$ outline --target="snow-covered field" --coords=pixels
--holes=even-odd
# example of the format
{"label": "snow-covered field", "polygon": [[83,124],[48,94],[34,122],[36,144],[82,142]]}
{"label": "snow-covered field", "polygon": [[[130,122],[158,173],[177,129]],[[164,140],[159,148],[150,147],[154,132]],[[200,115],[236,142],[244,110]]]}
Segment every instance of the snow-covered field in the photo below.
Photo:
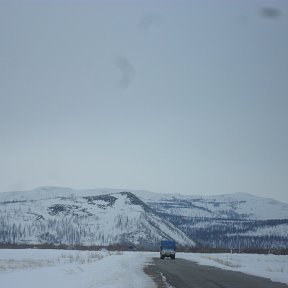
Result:
{"label": "snow-covered field", "polygon": [[[156,286],[151,279],[143,272],[143,267],[147,264],[151,263],[153,257],[158,257],[159,253],[149,252],[109,252],[105,250],[99,251],[79,251],[24,249],[14,250],[4,249],[0,251],[0,287],[11,288],[80,288],[130,288],[152,288]],[[247,254],[211,254],[189,253],[177,253],[177,258],[181,258],[193,261],[203,265],[209,265],[225,269],[244,272],[245,273],[269,278],[273,281],[280,282],[288,284],[288,256],[263,255]]]}
{"label": "snow-covered field", "polygon": [[288,256],[272,255],[248,254],[216,254],[184,253],[178,253],[178,258],[182,258],[196,262],[202,265],[212,266],[228,270],[239,271],[244,273],[271,279],[274,282],[279,282],[283,283],[288,284]]}
{"label": "snow-covered field", "polygon": [[55,250],[40,250],[36,249],[16,250],[6,250],[0,250],[0,287],[11,288],[97,288],[137,288],[135,287],[147,288],[155,287],[153,282],[143,271],[143,266],[151,260],[156,255],[155,253],[127,252],[109,252],[104,250],[99,252],[77,251]]}

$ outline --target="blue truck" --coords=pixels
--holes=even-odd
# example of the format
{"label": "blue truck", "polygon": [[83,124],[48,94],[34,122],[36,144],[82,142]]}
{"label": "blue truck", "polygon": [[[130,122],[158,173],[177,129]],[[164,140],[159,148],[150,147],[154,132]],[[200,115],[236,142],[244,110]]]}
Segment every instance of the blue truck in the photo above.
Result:
{"label": "blue truck", "polygon": [[176,243],[175,241],[167,240],[163,240],[162,242],[161,240],[160,253],[160,259],[164,259],[166,257],[170,257],[171,259],[175,259],[176,251]]}

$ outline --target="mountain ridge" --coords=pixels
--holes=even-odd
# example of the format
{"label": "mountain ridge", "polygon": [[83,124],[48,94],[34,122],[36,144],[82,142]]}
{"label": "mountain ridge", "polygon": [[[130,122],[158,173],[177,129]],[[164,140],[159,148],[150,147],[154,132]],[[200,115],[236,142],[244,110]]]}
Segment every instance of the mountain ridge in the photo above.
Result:
{"label": "mountain ridge", "polygon": [[131,192],[123,191],[114,193],[102,192],[92,193],[74,191],[70,189],[41,188],[35,192],[16,192],[9,198],[7,194],[0,196],[0,238],[0,242],[5,243],[9,242],[26,244],[31,243],[37,244],[46,243],[74,245],[93,245],[106,246],[119,244],[129,246],[134,245],[146,247],[158,246],[161,239],[173,239],[182,246],[195,246],[194,242],[187,235],[161,216]]}
{"label": "mountain ridge", "polygon": [[270,200],[274,202],[281,203],[288,205],[288,203],[269,197],[258,196],[250,193],[244,192],[225,193],[209,195],[186,194],[176,193],[161,193],[155,192],[148,190],[139,189],[111,188],[104,187],[98,188],[80,189],[76,189],[68,187],[54,186],[40,186],[33,189],[22,190],[8,191],[0,191],[0,200],[5,194],[11,199],[11,196],[18,197],[24,193],[27,195],[32,193],[33,194],[50,193],[56,192],[58,196],[60,192],[65,193],[71,192],[71,194],[80,193],[100,193],[102,194],[109,193],[107,194],[119,192],[126,191],[137,194],[139,196],[143,195],[143,192],[146,196],[149,195],[155,195],[164,197],[191,198],[205,198],[210,199],[208,198],[223,197],[233,197],[235,198],[239,196],[241,197],[245,196],[246,197],[264,199],[268,201]]}
{"label": "mountain ridge", "polygon": [[[19,242],[62,243],[71,244],[83,243],[87,245],[112,245],[116,244],[135,245],[148,247],[157,246],[161,238],[175,239],[182,246],[195,246],[195,242],[201,246],[234,248],[236,247],[287,248],[288,238],[288,204],[273,199],[255,196],[251,194],[241,192],[211,196],[204,196],[156,193],[144,190],[114,189],[105,188],[78,190],[62,187],[54,187],[46,186],[26,191],[0,192],[0,242],[10,241]],[[66,229],[65,236],[61,231],[61,224]]]}

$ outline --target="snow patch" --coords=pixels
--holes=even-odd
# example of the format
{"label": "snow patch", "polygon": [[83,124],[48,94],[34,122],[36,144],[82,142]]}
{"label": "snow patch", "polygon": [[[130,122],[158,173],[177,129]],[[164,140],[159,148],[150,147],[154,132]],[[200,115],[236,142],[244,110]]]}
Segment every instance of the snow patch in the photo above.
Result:
{"label": "snow patch", "polygon": [[[80,251],[23,249],[15,250],[3,249],[0,254],[0,262],[2,266],[0,270],[0,287],[27,288],[80,288],[89,288],[93,287],[102,288],[151,288],[156,286],[153,282],[143,271],[143,267],[148,264],[152,257],[155,257],[155,253],[147,252],[110,252],[106,250],[100,251]],[[9,264],[9,260],[18,263],[16,267]],[[43,265],[36,267],[34,263],[42,263]]]}

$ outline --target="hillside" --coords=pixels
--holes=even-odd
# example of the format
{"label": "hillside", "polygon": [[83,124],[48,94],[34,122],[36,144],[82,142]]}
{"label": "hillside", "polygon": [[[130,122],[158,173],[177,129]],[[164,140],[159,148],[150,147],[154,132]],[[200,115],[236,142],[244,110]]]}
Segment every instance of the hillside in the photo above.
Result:
{"label": "hillside", "polygon": [[288,248],[288,204],[274,200],[255,196],[245,193],[238,193],[214,196],[200,196],[168,195],[152,193],[144,193],[140,192],[135,194],[161,215],[182,230],[190,237],[197,241],[198,245],[213,247],[222,247],[234,249],[257,248],[273,249],[284,248]]}
{"label": "hillside", "polygon": [[244,193],[227,194],[211,196],[189,196],[178,194],[161,194],[149,192],[139,192],[135,191],[134,193],[146,203],[160,212],[176,215],[189,217],[208,218],[236,219],[243,220],[260,220],[283,219],[288,219],[288,204],[277,201],[273,199],[259,197]]}
{"label": "hillside", "polygon": [[131,192],[103,193],[87,191],[75,191],[70,189],[54,188],[42,188],[27,192],[0,193],[0,243],[29,243],[33,244],[44,243],[75,245],[98,245],[105,246],[118,244],[129,246],[135,245],[147,248],[157,247],[161,239],[173,239],[182,246],[195,246],[194,242],[181,231],[168,221],[162,218]]}
{"label": "hillside", "polygon": [[243,193],[213,196],[189,196],[177,194],[162,194],[145,191],[124,191],[120,189],[108,189],[74,190],[69,188],[51,187],[43,187],[28,191],[24,191],[0,193],[0,243],[31,243],[35,244],[44,243],[75,245],[116,245],[135,246],[147,248],[156,248],[161,239],[173,239],[181,246],[195,246],[222,247],[234,249],[254,248],[277,249],[288,248],[288,204]]}

